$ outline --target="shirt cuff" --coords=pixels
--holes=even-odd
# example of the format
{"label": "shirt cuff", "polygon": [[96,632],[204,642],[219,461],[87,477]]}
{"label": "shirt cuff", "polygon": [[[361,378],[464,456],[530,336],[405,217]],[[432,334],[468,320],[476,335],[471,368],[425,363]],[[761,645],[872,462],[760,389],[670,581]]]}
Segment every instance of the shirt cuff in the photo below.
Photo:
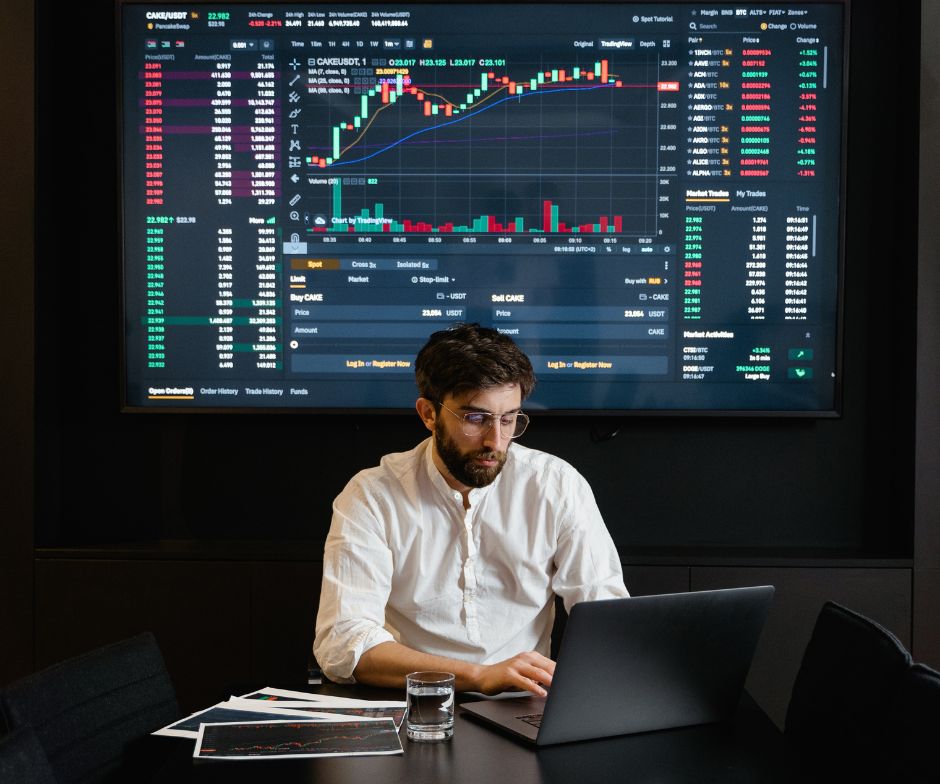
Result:
{"label": "shirt cuff", "polygon": [[323,672],[329,679],[335,682],[348,684],[355,683],[354,672],[362,655],[370,649],[382,643],[395,641],[393,635],[383,627],[370,624],[346,636],[345,641],[338,641],[328,646],[327,650],[322,652],[323,660],[318,654],[317,658]]}

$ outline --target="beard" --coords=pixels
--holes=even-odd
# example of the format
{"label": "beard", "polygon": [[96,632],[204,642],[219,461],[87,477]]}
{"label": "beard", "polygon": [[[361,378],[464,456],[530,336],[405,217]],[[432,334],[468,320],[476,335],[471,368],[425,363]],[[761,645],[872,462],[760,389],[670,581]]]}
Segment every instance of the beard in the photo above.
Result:
{"label": "beard", "polygon": [[[463,452],[449,435],[445,433],[441,426],[434,429],[435,446],[442,461],[453,478],[467,487],[478,488],[491,484],[500,473],[507,459],[507,452],[498,452],[487,449]],[[482,466],[476,460],[496,460],[495,466]]]}

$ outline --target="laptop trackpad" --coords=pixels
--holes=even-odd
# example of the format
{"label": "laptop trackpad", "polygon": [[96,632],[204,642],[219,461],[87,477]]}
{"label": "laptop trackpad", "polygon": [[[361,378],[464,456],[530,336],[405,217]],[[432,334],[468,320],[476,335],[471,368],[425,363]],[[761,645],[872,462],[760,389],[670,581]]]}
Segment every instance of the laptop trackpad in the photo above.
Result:
{"label": "laptop trackpad", "polygon": [[506,699],[491,699],[461,704],[462,709],[486,722],[497,725],[515,734],[534,741],[538,733],[540,718],[533,720],[533,716],[540,717],[543,712],[546,698],[533,696]]}

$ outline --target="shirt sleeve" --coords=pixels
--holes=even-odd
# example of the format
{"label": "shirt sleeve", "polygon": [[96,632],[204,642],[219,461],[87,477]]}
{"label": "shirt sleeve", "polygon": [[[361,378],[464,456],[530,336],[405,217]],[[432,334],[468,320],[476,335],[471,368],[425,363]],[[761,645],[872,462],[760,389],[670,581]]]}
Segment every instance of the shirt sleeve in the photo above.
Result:
{"label": "shirt sleeve", "polygon": [[629,597],[629,593],[625,587],[620,559],[613,541],[604,522],[588,482],[578,473],[572,469],[562,482],[561,522],[555,560],[555,572],[552,582],[553,592],[561,597],[567,612],[579,601]]}
{"label": "shirt sleeve", "polygon": [[325,545],[322,583],[314,646],[314,654],[322,670],[331,680],[341,683],[354,683],[353,673],[363,653],[378,644],[394,640],[393,635],[384,628],[386,606],[391,588],[392,556],[380,524],[366,503],[347,488],[334,502],[332,523]]}

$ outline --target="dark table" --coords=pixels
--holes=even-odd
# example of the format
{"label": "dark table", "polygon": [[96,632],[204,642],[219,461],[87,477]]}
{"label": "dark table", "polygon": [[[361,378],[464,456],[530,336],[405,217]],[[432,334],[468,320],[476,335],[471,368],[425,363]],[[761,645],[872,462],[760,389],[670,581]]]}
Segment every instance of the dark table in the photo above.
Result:
{"label": "dark table", "polygon": [[[404,755],[293,760],[193,761],[194,740],[151,736],[146,742],[152,761],[148,772],[156,782],[317,782],[327,784],[482,784],[505,782],[513,784],[610,784],[614,782],[686,783],[690,784],[798,781],[799,777],[790,773],[782,734],[746,693],[732,723],[712,724],[534,749],[484,726],[456,708],[455,734],[451,741],[431,744],[409,742],[401,729]],[[400,700],[404,696],[399,690],[329,685],[305,689],[335,695],[377,700]]]}

